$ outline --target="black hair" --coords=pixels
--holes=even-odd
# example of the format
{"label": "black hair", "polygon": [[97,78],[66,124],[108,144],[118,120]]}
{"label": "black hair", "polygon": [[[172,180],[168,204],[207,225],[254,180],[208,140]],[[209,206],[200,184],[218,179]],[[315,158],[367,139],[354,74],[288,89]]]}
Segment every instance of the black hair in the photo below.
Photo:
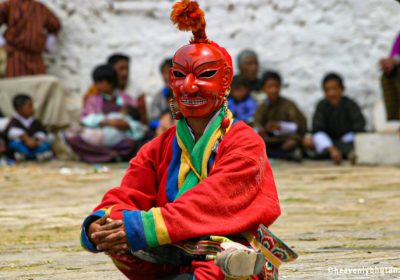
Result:
{"label": "black hair", "polygon": [[240,75],[238,75],[233,77],[231,85],[232,88],[237,88],[242,86],[250,90],[251,89],[251,85],[249,81],[244,77]]}
{"label": "black hair", "polygon": [[261,80],[261,85],[263,86],[269,80],[274,80],[278,81],[281,86],[282,82],[282,79],[279,73],[275,71],[267,71],[263,73]]}
{"label": "black hair", "polygon": [[17,94],[13,99],[13,106],[16,111],[17,111],[29,101],[32,101],[32,99],[29,95],[25,94]]}
{"label": "black hair", "polygon": [[336,81],[338,83],[342,90],[346,89],[345,88],[344,83],[342,76],[334,72],[329,72],[331,73],[326,74],[323,79],[321,85],[323,89],[325,88],[325,84],[329,81]]}
{"label": "black hair", "polygon": [[137,121],[140,121],[141,117],[140,111],[136,108],[132,106],[126,106],[125,109],[126,109],[126,113],[133,119]]}
{"label": "black hair", "polygon": [[107,65],[101,65],[96,67],[93,72],[92,75],[93,81],[96,82],[106,81],[108,82],[115,88],[117,85],[118,80],[117,73],[112,66],[105,64]]}
{"label": "black hair", "polygon": [[173,59],[171,58],[166,58],[160,65],[159,69],[161,73],[163,71],[164,67],[169,67],[170,69],[173,65]]}
{"label": "black hair", "polygon": [[111,66],[113,66],[117,63],[122,60],[130,61],[130,57],[124,54],[120,53],[116,53],[109,56],[109,58],[107,60],[107,64]]}

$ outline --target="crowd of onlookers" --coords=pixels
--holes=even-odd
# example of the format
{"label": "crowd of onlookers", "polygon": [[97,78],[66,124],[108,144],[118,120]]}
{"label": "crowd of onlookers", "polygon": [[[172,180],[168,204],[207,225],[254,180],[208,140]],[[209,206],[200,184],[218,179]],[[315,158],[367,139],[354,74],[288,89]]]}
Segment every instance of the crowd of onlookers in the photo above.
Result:
{"label": "crowd of onlookers", "polygon": [[[346,158],[355,162],[354,143],[355,134],[365,130],[366,122],[360,108],[355,101],[345,95],[345,80],[339,73],[329,73],[321,78],[321,86],[324,96],[316,105],[310,124],[295,102],[284,96],[284,78],[277,71],[269,70],[260,74],[260,67],[257,55],[253,50],[244,50],[237,56],[238,74],[233,78],[228,105],[235,118],[243,121],[252,126],[265,141],[268,157],[300,161],[305,157],[318,159],[329,158],[337,164]],[[114,54],[109,57],[106,63],[98,66],[92,72],[93,84],[83,96],[80,125],[73,125],[57,135],[65,145],[69,146],[82,161],[93,163],[129,160],[143,144],[162,133],[175,124],[169,109],[169,100],[173,94],[168,85],[169,71],[172,65],[172,58],[165,59],[161,64],[159,69],[163,79],[163,86],[149,105],[144,95],[134,99],[128,92],[130,57],[123,54]],[[0,27],[4,22],[8,26],[3,39],[0,35],[0,46],[4,44],[7,55],[7,65],[6,76],[9,78],[26,75],[44,74],[42,52],[54,44],[55,36],[61,27],[59,21],[44,5],[34,1],[3,1],[0,5]],[[42,161],[54,158],[51,145],[53,139],[39,120],[34,117],[34,109],[35,96],[28,92],[16,95],[13,99],[14,114],[0,137],[0,155],[19,161],[30,159]],[[383,72],[382,84],[388,119],[400,119],[400,33],[389,57],[380,61]],[[36,30],[47,30],[39,36],[31,36]]]}

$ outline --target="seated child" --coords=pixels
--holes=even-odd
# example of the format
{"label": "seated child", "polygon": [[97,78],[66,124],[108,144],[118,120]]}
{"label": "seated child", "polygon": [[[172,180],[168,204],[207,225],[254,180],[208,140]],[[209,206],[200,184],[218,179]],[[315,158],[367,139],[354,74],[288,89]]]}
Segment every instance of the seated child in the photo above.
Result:
{"label": "seated child", "polygon": [[84,127],[81,132],[80,135],[84,141],[93,145],[109,147],[112,147],[120,142],[126,138],[131,138],[135,140],[138,140],[143,138],[146,131],[146,127],[140,122],[140,113],[138,109],[130,106],[122,107],[122,109],[118,112],[111,112],[103,116],[104,118],[100,123],[106,123],[107,121],[118,120],[124,120],[129,123],[130,129],[128,130],[120,130],[115,127],[107,125],[101,125],[101,127]]}
{"label": "seated child", "polygon": [[234,76],[231,86],[231,92],[228,98],[228,106],[234,116],[234,117],[247,123],[248,124],[252,124],[254,120],[254,115],[257,109],[257,102],[252,98],[250,94],[251,92],[251,88],[250,84],[247,79],[242,76]]}
{"label": "seated child", "polygon": [[301,148],[302,139],[307,129],[306,118],[298,108],[294,102],[280,95],[282,82],[281,77],[277,72],[267,71],[262,78],[262,89],[267,96],[267,100],[259,106],[255,115],[255,122],[257,131],[267,144],[267,153],[270,158],[277,158],[290,159],[298,161],[302,160],[302,152]]}
{"label": "seated child", "polygon": [[355,101],[343,95],[345,88],[343,80],[341,76],[335,73],[329,73],[322,79],[322,87],[326,96],[318,104],[313,117],[313,125],[312,130],[313,134],[311,139],[305,139],[304,144],[307,149],[315,150],[318,158],[330,158],[335,164],[340,164],[343,158],[348,158],[352,161],[355,161],[354,148],[354,141],[355,133],[365,131],[366,122],[360,108]]}
{"label": "seated child", "polygon": [[5,131],[9,150],[17,161],[22,161],[28,159],[35,159],[40,161],[49,160],[52,158],[51,143],[48,135],[44,127],[39,120],[37,120],[34,116],[33,100],[28,95],[20,94],[13,98],[13,106],[16,112],[16,114],[10,121]]}
{"label": "seated child", "polygon": [[[115,98],[117,106],[111,109],[100,111],[92,110],[97,112],[95,113],[88,114],[82,118],[81,123],[83,126],[74,131],[70,130],[68,133],[78,134],[83,141],[91,145],[105,147],[113,147],[125,139],[129,138],[135,140],[140,140],[145,136],[146,128],[140,121],[141,115],[138,109],[129,105],[121,96],[116,94],[118,90],[117,87],[117,74],[111,66],[106,65],[102,65],[95,68],[93,75],[94,85],[97,92],[103,96],[106,100]],[[122,120],[129,125],[129,129],[120,129],[118,125],[114,125]]]}
{"label": "seated child", "polygon": [[[151,129],[156,131],[159,126],[160,126],[160,122],[162,118],[166,118],[165,112],[169,109],[169,101],[173,96],[172,90],[169,85],[169,72],[172,66],[172,58],[166,58],[161,64],[159,69],[162,76],[163,82],[163,86],[159,92],[156,95],[151,103],[149,115],[150,115],[150,120],[149,125]],[[172,117],[170,121],[172,123]]]}

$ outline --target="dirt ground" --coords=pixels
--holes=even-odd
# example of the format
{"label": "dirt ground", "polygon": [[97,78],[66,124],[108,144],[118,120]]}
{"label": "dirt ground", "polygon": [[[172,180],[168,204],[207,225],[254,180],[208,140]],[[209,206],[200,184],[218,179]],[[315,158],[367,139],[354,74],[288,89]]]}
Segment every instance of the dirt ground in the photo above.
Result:
{"label": "dirt ground", "polygon": [[[280,271],[281,279],[400,279],[400,167],[369,167],[333,166],[329,163],[307,162],[301,165],[276,161],[272,162],[282,206],[282,215],[270,229],[274,232],[299,253],[300,257],[296,262],[284,266]],[[80,224],[82,220],[99,201],[107,189],[118,184],[127,165],[123,164],[107,165],[109,172],[99,172],[99,168],[73,162],[55,162],[40,165],[28,164],[11,167],[0,167],[0,279],[124,279],[114,267],[106,256],[101,254],[93,255],[82,250],[79,243]],[[363,267],[373,274],[358,274]]]}

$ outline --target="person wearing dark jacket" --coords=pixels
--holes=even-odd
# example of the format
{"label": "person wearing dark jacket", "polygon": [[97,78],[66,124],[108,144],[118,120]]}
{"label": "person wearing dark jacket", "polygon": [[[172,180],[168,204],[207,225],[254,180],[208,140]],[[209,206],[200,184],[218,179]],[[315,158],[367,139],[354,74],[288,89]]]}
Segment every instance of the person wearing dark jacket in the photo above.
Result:
{"label": "person wearing dark jacket", "polygon": [[312,132],[313,132],[312,141],[306,142],[306,147],[315,149],[319,157],[329,156],[335,164],[340,164],[343,158],[348,158],[352,160],[354,153],[354,138],[356,133],[365,131],[366,122],[360,108],[355,101],[350,98],[343,95],[345,88],[343,80],[341,76],[335,73],[329,73],[324,78],[322,82],[322,86],[325,93],[325,98],[320,101],[317,106],[313,117]]}

